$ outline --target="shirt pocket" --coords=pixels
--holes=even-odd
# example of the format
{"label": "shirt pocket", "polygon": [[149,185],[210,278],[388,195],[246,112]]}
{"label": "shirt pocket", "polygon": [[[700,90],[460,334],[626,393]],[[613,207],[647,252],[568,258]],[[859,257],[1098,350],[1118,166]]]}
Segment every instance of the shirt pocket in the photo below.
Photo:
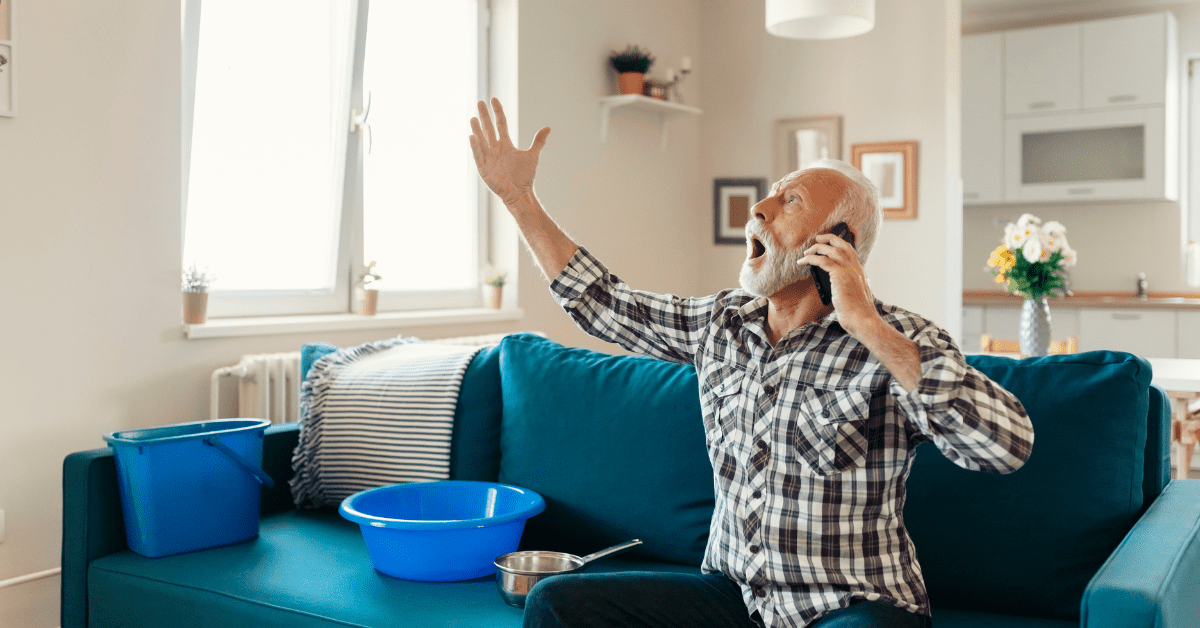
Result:
{"label": "shirt pocket", "polygon": [[789,424],[788,437],[800,460],[815,473],[824,476],[840,473],[864,466],[867,458],[870,399],[869,392],[855,389],[833,390],[809,387],[804,393],[801,403],[801,411]]}
{"label": "shirt pocket", "polygon": [[705,415],[705,427],[706,437],[710,445],[719,445],[727,442],[736,429],[743,410],[742,390],[746,372],[734,367],[717,367],[706,375],[706,383],[708,390],[707,399],[711,411]]}

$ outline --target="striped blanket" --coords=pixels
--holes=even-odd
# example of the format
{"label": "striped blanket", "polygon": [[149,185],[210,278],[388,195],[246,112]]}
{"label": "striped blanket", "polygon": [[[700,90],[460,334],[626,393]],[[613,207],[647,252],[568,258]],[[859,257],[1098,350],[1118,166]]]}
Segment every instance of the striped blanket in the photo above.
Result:
{"label": "striped blanket", "polygon": [[296,474],[291,483],[292,496],[298,507],[316,507],[339,504],[345,497],[365,489],[395,483],[444,479],[448,478],[453,419],[462,378],[472,358],[483,347],[428,344],[412,338],[385,340],[340,350],[323,357],[314,364],[302,388],[300,435],[291,463]]}

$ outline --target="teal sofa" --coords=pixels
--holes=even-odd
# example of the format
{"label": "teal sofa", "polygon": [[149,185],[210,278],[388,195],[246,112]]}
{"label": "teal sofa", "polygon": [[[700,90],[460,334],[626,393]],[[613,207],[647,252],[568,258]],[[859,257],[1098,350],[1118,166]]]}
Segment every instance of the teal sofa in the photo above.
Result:
{"label": "teal sofa", "polygon": [[[1169,411],[1163,392],[1152,386],[1149,364],[1126,353],[1092,352],[1023,360],[971,355],[969,362],[1021,398],[1036,429],[1034,451],[1026,466],[1007,476],[964,471],[948,461],[929,443],[920,444],[908,483],[904,520],[917,549],[938,627],[1179,627],[1200,625],[1200,481],[1169,480]],[[705,454],[695,371],[687,365],[566,348],[534,335],[515,335],[476,356],[466,373],[456,413],[451,456],[453,478],[507,482],[532,488],[546,497],[547,510],[528,522],[521,547],[584,553],[632,538],[646,542],[638,552],[600,560],[588,570],[697,571],[713,506],[711,470]],[[331,511],[295,510],[287,486],[299,427],[289,423],[267,429],[263,466],[278,482],[263,493],[260,535],[249,542],[157,559],[142,558],[127,548],[111,449],[77,452],[65,458],[62,566],[62,628],[259,626],[296,628],[338,626],[519,627],[522,611],[503,604],[491,578],[455,583],[422,583],[397,580],[374,571],[357,527]]]}

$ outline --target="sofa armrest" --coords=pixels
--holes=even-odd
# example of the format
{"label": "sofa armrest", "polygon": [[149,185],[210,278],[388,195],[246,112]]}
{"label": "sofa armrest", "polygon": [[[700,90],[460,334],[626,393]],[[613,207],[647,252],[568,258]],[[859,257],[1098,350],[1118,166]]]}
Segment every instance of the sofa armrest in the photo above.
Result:
{"label": "sofa armrest", "polygon": [[111,447],[74,453],[66,457],[63,468],[63,527],[61,569],[61,602],[60,619],[62,628],[84,628],[87,624],[87,567],[93,559],[123,550],[127,547],[113,452]]}
{"label": "sofa armrest", "polygon": [[[94,559],[127,549],[127,545],[113,450],[108,448],[73,453],[66,457],[63,468],[63,518],[61,596],[60,620],[62,628],[83,628],[87,627],[88,566]],[[261,512],[265,515],[295,508],[288,484],[293,475],[291,459],[299,434],[298,423],[269,426],[264,436],[263,468],[275,481],[275,486],[262,492]]]}
{"label": "sofa armrest", "polygon": [[1138,627],[1166,628],[1194,626],[1195,618],[1200,616],[1200,480],[1175,480],[1170,483],[1136,524],[1088,584],[1081,602],[1081,628]]}

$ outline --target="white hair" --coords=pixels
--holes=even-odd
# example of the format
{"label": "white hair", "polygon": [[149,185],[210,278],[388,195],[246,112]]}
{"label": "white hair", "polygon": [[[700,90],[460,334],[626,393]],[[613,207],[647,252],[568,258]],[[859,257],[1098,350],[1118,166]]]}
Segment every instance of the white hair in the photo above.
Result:
{"label": "white hair", "polygon": [[839,222],[846,222],[854,233],[856,238],[855,247],[861,264],[865,265],[870,252],[876,240],[878,228],[882,220],[882,210],[876,186],[858,169],[846,162],[832,159],[823,159],[812,162],[784,179],[790,179],[807,170],[820,169],[829,169],[834,170],[846,176],[853,185],[848,186],[824,225],[817,232],[826,233]]}

